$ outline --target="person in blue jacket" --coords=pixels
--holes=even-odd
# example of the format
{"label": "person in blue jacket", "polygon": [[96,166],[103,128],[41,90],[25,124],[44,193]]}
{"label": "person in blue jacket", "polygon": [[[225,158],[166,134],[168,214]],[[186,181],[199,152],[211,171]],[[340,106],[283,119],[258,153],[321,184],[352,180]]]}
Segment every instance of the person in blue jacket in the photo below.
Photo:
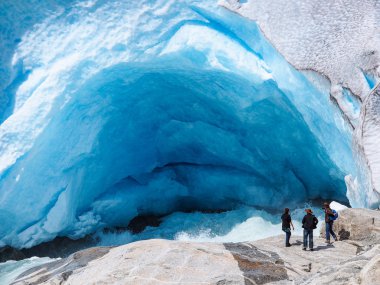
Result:
{"label": "person in blue jacket", "polygon": [[338,240],[336,235],[333,230],[333,224],[335,219],[335,215],[333,211],[330,207],[330,204],[326,202],[325,201],[323,209],[325,213],[326,237],[325,243],[330,244],[330,234],[334,239],[336,241]]}

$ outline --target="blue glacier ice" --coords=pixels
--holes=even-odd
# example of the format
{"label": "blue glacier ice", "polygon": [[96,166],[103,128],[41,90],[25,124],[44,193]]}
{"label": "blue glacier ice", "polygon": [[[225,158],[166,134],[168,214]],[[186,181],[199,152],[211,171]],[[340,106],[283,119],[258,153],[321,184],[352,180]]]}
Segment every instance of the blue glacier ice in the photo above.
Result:
{"label": "blue glacier ice", "polygon": [[[176,0],[170,1],[58,1],[32,25],[26,27],[20,14],[20,40],[5,47],[11,59],[1,69],[10,79],[2,85],[2,96],[10,97],[2,106],[4,120],[0,126],[0,246],[29,247],[59,236],[79,238],[103,228],[126,226],[137,215],[164,215],[179,211],[234,209],[248,206],[275,212],[286,206],[295,207],[312,200],[331,199],[348,204],[344,177],[349,174],[356,176],[356,170],[351,148],[352,133],[335,105],[285,60],[266,40],[255,23],[217,6],[217,1]],[[9,13],[0,17],[12,17],[17,11],[17,5],[9,5]]]}

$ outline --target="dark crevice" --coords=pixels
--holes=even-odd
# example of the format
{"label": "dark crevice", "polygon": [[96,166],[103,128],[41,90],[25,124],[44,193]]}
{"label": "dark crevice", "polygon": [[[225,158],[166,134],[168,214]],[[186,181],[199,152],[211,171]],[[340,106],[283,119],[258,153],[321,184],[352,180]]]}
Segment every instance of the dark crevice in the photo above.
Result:
{"label": "dark crevice", "polygon": [[144,215],[142,216],[138,216],[132,219],[129,223],[126,229],[134,234],[140,233],[144,231],[146,227],[159,227],[162,222],[162,220],[160,216],[148,215]]}
{"label": "dark crevice", "polygon": [[66,257],[75,252],[84,248],[95,246],[98,240],[89,235],[80,239],[74,240],[67,237],[58,237],[51,241],[42,243],[33,247],[24,249],[18,249],[7,246],[0,249],[0,262],[5,262],[9,260],[20,260],[33,257],[43,257],[58,258],[62,258]]}
{"label": "dark crevice", "polygon": [[208,167],[213,169],[218,168],[229,170],[233,170],[251,175],[253,175],[258,178],[262,179],[264,181],[268,181],[268,178],[253,169],[244,169],[240,167],[234,166],[224,165],[218,164],[206,163],[184,162],[171,162],[162,166],[156,167],[152,172],[159,170],[166,169],[164,168],[171,167],[189,166],[196,167]]}
{"label": "dark crevice", "polygon": [[355,130],[355,127],[349,118],[345,113],[340,107],[338,102],[336,98],[334,98],[330,93],[330,99],[333,104],[337,107],[341,114],[344,120],[348,123],[352,130]]}

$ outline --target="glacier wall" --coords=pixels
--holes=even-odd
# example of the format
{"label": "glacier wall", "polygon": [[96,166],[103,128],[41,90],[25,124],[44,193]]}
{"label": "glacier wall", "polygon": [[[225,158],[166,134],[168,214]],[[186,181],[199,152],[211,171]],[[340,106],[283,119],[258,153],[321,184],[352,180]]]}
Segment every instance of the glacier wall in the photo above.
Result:
{"label": "glacier wall", "polygon": [[309,0],[300,1],[296,0],[282,1],[249,0],[245,1],[233,0],[220,0],[220,4],[243,16],[257,21],[264,34],[290,63],[310,78],[316,86],[326,90],[339,107],[343,115],[349,122],[355,133],[354,140],[354,146],[356,158],[360,172],[359,178],[350,176],[346,177],[350,200],[355,206],[366,205],[373,207],[378,207],[380,202],[380,177],[378,169],[379,157],[377,146],[380,142],[377,129],[379,109],[379,105],[376,93],[372,90],[380,80],[380,3],[376,0],[355,1],[351,0],[333,1],[323,0],[319,1]]}
{"label": "glacier wall", "polygon": [[[216,1],[158,1],[123,1],[63,1],[25,30],[16,45],[6,46],[13,59],[2,67],[9,80],[3,82],[3,92],[14,86],[3,106],[5,120],[0,126],[0,217],[3,222],[0,226],[0,246],[29,247],[57,236],[78,238],[105,227],[126,226],[133,217],[146,214],[163,215],[176,211],[232,209],[243,205],[275,210],[288,206],[295,206],[311,200],[332,199],[348,203],[344,178],[348,174],[357,176],[351,148],[352,134],[338,108],[301,73],[291,66],[266,40],[255,23],[219,7]],[[17,12],[11,5],[3,23]],[[12,72],[21,66],[20,72]]]}
{"label": "glacier wall", "polygon": [[380,87],[379,83],[365,99],[363,103],[360,119],[360,123],[355,133],[355,137],[357,140],[357,151],[360,155],[361,164],[365,167],[368,173],[367,186],[361,191],[357,191],[356,181],[348,177],[348,185],[353,185],[348,188],[348,197],[352,196],[352,199],[358,201],[366,201],[363,203],[375,206],[373,207],[379,206],[380,196],[380,151],[379,147],[380,135]]}

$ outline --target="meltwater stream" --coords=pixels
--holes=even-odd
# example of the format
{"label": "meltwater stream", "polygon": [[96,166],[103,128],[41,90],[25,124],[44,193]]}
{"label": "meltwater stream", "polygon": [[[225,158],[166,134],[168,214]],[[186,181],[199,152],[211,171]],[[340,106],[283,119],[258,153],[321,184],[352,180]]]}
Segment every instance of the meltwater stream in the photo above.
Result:
{"label": "meltwater stream", "polygon": [[[266,40],[255,23],[219,7],[216,1],[156,1],[51,1],[52,8],[36,19],[41,4],[36,3],[22,18],[17,12],[23,1],[14,1],[7,8],[4,21],[17,14],[20,19],[17,42],[10,34],[4,49],[12,58],[1,67],[10,80],[1,83],[3,95],[8,98],[2,106],[4,119],[0,127],[0,246],[29,247],[52,240],[58,236],[76,239],[95,233],[102,244],[118,244],[149,237],[233,241],[259,238],[279,233],[278,214],[285,206],[301,209],[305,203],[327,199],[357,206],[362,202],[347,198],[344,177],[349,174],[356,176],[351,144],[351,132],[337,107],[284,59]],[[165,217],[158,229],[149,228],[137,235],[104,233],[103,229],[126,228],[134,217],[147,215]],[[33,21],[34,25],[26,26],[24,21]]]}

